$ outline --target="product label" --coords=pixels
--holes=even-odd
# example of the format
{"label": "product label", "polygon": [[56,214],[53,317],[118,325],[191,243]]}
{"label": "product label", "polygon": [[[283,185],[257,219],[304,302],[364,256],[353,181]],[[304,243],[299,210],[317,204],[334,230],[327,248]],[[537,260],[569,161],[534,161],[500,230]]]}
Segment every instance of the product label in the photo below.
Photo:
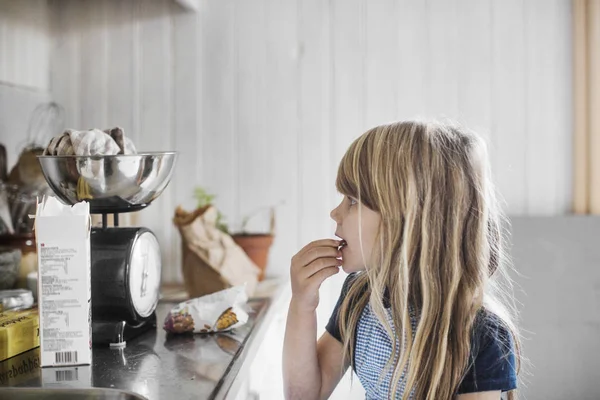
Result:
{"label": "product label", "polygon": [[89,204],[84,202],[69,206],[63,204],[53,197],[44,197],[36,209],[35,229],[39,272],[38,287],[38,306],[40,313],[40,334],[41,366],[91,365],[91,322],[89,317],[91,312],[91,268]]}
{"label": "product label", "polygon": [[90,274],[86,248],[86,240],[78,242],[70,241],[44,241],[39,243],[39,262],[40,274],[39,289],[41,294],[39,299],[42,351],[42,365],[70,365],[88,362],[88,357],[80,357],[80,351],[89,352],[90,330],[89,321],[91,293],[89,285]]}

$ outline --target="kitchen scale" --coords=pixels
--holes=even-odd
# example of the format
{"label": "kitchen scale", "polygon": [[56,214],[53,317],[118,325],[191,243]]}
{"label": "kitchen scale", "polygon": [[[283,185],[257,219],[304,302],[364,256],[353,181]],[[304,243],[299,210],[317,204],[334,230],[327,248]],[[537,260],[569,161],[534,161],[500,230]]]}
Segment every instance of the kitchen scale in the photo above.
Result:
{"label": "kitchen scale", "polygon": [[[86,200],[90,205],[90,214],[102,214],[102,226],[92,228],[90,237],[91,255],[92,333],[93,345],[108,345],[121,348],[128,341],[157,326],[155,310],[159,299],[161,272],[161,254],[159,244],[155,236],[149,229],[142,227],[119,227],[119,214],[143,210],[164,191],[171,178],[177,156],[176,152],[157,152],[128,155],[96,156],[38,156],[46,180],[58,198],[70,205]],[[108,226],[108,217],[113,214],[113,227]]]}

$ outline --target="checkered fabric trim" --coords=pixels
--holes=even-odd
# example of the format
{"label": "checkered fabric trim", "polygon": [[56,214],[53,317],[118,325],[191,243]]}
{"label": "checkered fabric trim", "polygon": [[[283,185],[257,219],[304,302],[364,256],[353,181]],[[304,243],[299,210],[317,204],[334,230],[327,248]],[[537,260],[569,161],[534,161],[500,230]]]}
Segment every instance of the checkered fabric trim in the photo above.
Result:
{"label": "checkered fabric trim", "polygon": [[[381,323],[373,312],[369,304],[367,304],[360,317],[357,329],[355,352],[355,365],[356,373],[365,390],[367,400],[373,400],[390,399],[390,395],[392,375],[393,371],[389,370],[384,378],[380,380],[380,375],[383,371],[390,356],[392,351],[392,342]],[[397,392],[393,398],[400,399],[404,393],[406,381],[401,377]],[[387,319],[395,335],[395,329],[390,310],[386,309],[387,315]],[[411,323],[413,331],[416,331],[417,319],[411,309]],[[400,349],[399,340],[396,344],[395,357],[399,357]]]}

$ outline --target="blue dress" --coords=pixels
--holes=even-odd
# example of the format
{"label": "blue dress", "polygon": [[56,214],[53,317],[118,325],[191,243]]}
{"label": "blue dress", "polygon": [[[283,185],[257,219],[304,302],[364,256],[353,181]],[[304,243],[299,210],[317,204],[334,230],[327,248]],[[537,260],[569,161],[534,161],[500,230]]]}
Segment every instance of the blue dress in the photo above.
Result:
{"label": "blue dress", "polygon": [[[483,314],[475,325],[471,358],[472,363],[458,389],[457,394],[496,390],[508,391],[517,388],[517,380],[514,344],[512,336],[499,318],[489,314]],[[363,310],[359,319],[355,343],[353,368],[366,392],[366,399],[388,399],[391,388],[392,371],[390,370],[382,380],[380,376],[392,352],[392,342],[381,323],[377,319],[368,303]],[[328,323],[326,329],[333,337],[342,342],[338,324],[338,314],[341,303],[346,294],[354,276],[352,273],[346,280],[339,299]],[[405,389],[405,380],[401,378],[396,395],[392,398],[401,399]],[[414,332],[418,321],[411,309],[411,324]],[[390,310],[386,309],[388,321],[395,332]],[[400,353],[400,344],[397,340],[395,352],[396,356]]]}

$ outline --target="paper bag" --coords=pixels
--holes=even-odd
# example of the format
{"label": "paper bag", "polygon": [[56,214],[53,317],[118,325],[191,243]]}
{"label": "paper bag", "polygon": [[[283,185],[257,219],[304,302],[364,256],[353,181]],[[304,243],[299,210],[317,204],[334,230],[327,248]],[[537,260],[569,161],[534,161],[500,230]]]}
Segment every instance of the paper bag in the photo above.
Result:
{"label": "paper bag", "polygon": [[182,241],[182,269],[185,286],[189,296],[193,298],[216,292],[231,287],[245,284],[248,295],[252,295],[256,286],[260,270],[250,259],[241,247],[236,244],[230,236],[217,228],[217,210],[212,206],[207,206],[190,213],[186,212],[179,206],[176,211],[174,221],[181,235]]}
{"label": "paper bag", "polygon": [[64,205],[53,197],[45,197],[37,206],[34,231],[36,238],[39,271],[38,288],[38,306],[40,314],[40,336],[41,366],[86,365],[91,364],[91,263],[90,240],[91,222],[88,203],[84,202],[70,206]]}

